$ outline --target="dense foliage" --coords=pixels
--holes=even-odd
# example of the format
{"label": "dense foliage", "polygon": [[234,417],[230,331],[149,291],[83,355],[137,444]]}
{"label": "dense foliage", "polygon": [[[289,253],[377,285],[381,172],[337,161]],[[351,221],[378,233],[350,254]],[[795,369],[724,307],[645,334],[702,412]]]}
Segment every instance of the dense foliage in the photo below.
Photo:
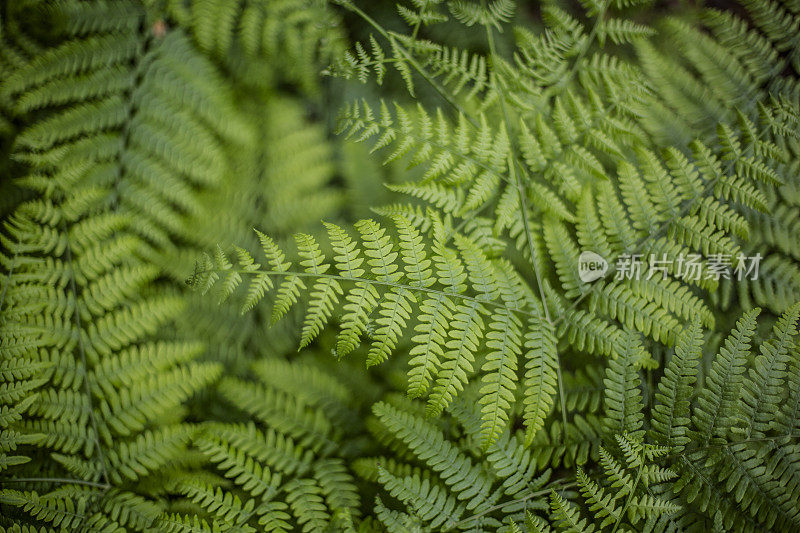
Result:
{"label": "dense foliage", "polygon": [[800,522],[800,5],[796,0],[742,0],[737,4],[655,4],[644,0],[495,0],[372,2],[343,0],[7,0],[0,5],[0,433],[0,532],[449,531],[798,531]]}

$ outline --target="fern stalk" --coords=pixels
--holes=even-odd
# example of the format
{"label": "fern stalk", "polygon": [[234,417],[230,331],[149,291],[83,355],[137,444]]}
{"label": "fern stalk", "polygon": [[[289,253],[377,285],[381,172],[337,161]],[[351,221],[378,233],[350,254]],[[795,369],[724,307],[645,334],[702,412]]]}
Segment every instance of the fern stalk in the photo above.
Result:
{"label": "fern stalk", "polygon": [[111,488],[111,485],[107,483],[99,483],[87,480],[53,477],[21,477],[16,478],[0,480],[0,484],[13,483],[55,483],[62,484],[81,485],[101,489],[105,491]]}

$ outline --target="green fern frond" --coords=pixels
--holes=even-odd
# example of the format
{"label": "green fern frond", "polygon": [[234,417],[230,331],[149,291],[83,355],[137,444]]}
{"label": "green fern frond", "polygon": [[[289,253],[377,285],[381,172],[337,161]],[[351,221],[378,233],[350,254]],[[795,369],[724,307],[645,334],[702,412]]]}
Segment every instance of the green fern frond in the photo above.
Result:
{"label": "green fern frond", "polygon": [[[415,413],[422,410],[404,401],[402,408],[390,401],[377,403],[373,409],[380,425],[374,430],[388,433],[393,443],[402,444],[403,448],[424,464],[424,468],[396,462],[384,458],[361,463],[364,477],[378,483],[393,496],[409,503],[408,511],[427,527],[473,528],[494,530],[501,525],[500,516],[522,521],[527,509],[543,509],[549,489],[544,488],[550,479],[549,471],[538,473],[537,455],[525,449],[520,439],[505,431],[497,440],[484,449],[484,433],[480,406],[468,400],[460,399],[451,406],[452,416],[464,430],[465,439],[455,439],[434,424]],[[485,450],[488,469],[480,468],[471,457],[480,450]]]}
{"label": "green fern frond", "polygon": [[516,7],[514,0],[493,0],[487,4],[483,3],[479,5],[474,1],[449,1],[448,6],[452,14],[458,21],[467,26],[472,26],[476,24],[487,26],[495,26],[498,30],[502,30],[501,24],[509,21],[514,16]]}
{"label": "green fern frond", "polygon": [[[201,50],[213,56],[247,84],[270,87],[281,81],[295,83],[314,96],[320,92],[319,70],[333,58],[340,55],[346,46],[336,13],[324,3],[293,0],[274,2],[259,0],[216,1],[194,0],[187,3],[168,2],[166,14],[189,32]],[[241,61],[241,55],[248,59],[245,63]]]}
{"label": "green fern frond", "polygon": [[629,43],[633,41],[651,36],[655,34],[654,30],[646,26],[624,19],[616,19],[610,18],[603,21],[599,26],[598,37],[601,46],[606,38],[615,44]]}
{"label": "green fern frond", "polygon": [[[337,274],[333,274],[317,243],[308,236],[297,237],[303,272],[291,270],[283,255],[267,237],[261,236],[266,256],[275,269],[259,270],[249,255],[239,252],[239,267],[235,269],[224,255],[202,259],[192,283],[206,290],[220,279],[225,296],[242,283],[242,276],[253,276],[258,289],[248,291],[249,303],[270,285],[262,283],[263,276],[284,276],[283,287],[292,282],[290,291],[277,291],[273,314],[282,315],[296,302],[305,286],[299,279],[315,279],[308,292],[309,301],[300,345],[306,345],[314,339],[339,305],[339,294],[345,294],[339,344],[345,353],[353,348],[362,332],[369,331],[372,341],[366,364],[372,365],[385,361],[395,350],[398,340],[409,328],[411,317],[418,309],[422,311],[412,354],[412,369],[409,374],[409,393],[418,397],[430,386],[429,411],[438,414],[463,390],[474,370],[475,354],[487,334],[487,346],[494,351],[483,366],[485,388],[481,400],[486,407],[487,442],[494,440],[505,424],[513,402],[512,383],[521,348],[520,315],[538,316],[539,310],[514,296],[517,282],[504,276],[511,273],[499,268],[469,239],[458,234],[455,239],[460,255],[442,245],[434,247],[430,256],[418,232],[407,219],[395,217],[399,251],[392,242],[386,228],[371,220],[358,221],[355,226],[362,238],[359,245],[339,227],[328,223]],[[494,314],[487,333],[484,317],[491,309]],[[551,384],[535,396],[554,394]],[[474,296],[463,293],[465,280]],[[366,323],[371,308],[376,316]],[[553,359],[554,345],[547,357]]]}
{"label": "green fern frond", "polygon": [[642,410],[642,396],[637,368],[641,365],[647,356],[636,334],[632,332],[625,332],[621,337],[616,348],[617,357],[609,361],[609,364],[604,382],[606,386],[605,395],[605,423],[607,431],[611,434],[619,434],[626,433],[635,436],[642,432],[643,419]]}
{"label": "green fern frond", "polygon": [[697,370],[697,361],[701,360],[702,335],[699,321],[695,321],[682,332],[677,341],[674,353],[664,371],[664,375],[659,384],[659,390],[655,396],[658,403],[653,407],[652,433],[655,440],[676,451],[680,451],[691,439],[686,435],[690,419],[689,399],[692,394]]}
{"label": "green fern frond", "polygon": [[524,408],[524,416],[526,424],[526,443],[530,445],[538,431],[543,427],[544,421],[554,404],[557,382],[558,362],[556,339],[551,325],[539,319],[532,319],[540,323],[531,325],[525,339],[525,348],[528,350],[525,355]]}

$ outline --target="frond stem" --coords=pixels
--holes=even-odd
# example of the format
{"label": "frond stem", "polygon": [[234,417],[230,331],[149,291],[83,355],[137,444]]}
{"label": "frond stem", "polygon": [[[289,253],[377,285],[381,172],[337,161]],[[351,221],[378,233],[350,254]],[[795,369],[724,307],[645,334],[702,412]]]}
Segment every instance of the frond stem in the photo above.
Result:
{"label": "frond stem", "polygon": [[515,312],[529,317],[542,318],[538,312],[534,313],[518,308],[511,308],[502,303],[478,298],[463,294],[399,283],[372,279],[323,273],[267,270],[255,269],[251,270],[227,269],[207,269],[196,271],[193,276],[214,272],[222,274],[234,271],[241,275],[249,275],[260,274],[272,276],[316,278],[326,278],[344,282],[361,283],[415,292],[419,292],[459,299],[470,302],[505,309],[510,312]]}
{"label": "frond stem", "polygon": [[640,481],[642,473],[644,469],[644,457],[642,457],[640,466],[637,471],[637,476],[633,485],[630,492],[627,497],[624,505],[618,516],[611,533],[615,533],[619,527],[624,516],[634,497],[636,489]]}
{"label": "frond stem", "polygon": [[104,490],[109,490],[112,486],[107,483],[100,483],[77,479],[50,477],[32,477],[28,478],[16,478],[0,480],[0,484],[7,483],[34,483],[38,482],[45,483],[52,483],[71,484],[88,486]]}
{"label": "frond stem", "polygon": [[[551,485],[549,488],[527,494],[527,495],[516,499],[492,506],[480,512],[470,516],[455,523],[453,527],[457,527],[471,521],[508,506],[524,502],[541,496],[545,496],[555,489]],[[568,479],[566,477],[558,480],[553,481],[550,485],[556,484],[561,486],[555,487],[559,490],[565,490],[577,486],[577,483],[573,481],[564,483],[563,485],[560,484]]]}

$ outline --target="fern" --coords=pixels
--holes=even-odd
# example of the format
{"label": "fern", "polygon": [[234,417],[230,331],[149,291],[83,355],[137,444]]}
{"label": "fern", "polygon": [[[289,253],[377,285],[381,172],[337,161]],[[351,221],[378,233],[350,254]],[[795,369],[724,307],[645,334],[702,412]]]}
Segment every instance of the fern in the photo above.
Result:
{"label": "fern", "polygon": [[[3,378],[15,381],[4,400],[3,466],[21,465],[4,484],[4,505],[16,520],[26,514],[52,526],[91,530],[126,527],[140,531],[154,526],[164,503],[129,492],[145,486],[160,469],[177,473],[195,462],[185,458],[194,429],[181,421],[184,403],[219,376],[219,364],[192,362],[202,353],[202,345],[166,334],[164,327],[185,309],[185,299],[159,280],[158,254],[169,254],[194,217],[206,212],[200,193],[215,187],[229,165],[224,143],[249,143],[251,130],[235,108],[229,90],[211,64],[195,50],[179,28],[162,33],[161,21],[149,26],[144,8],[133,2],[86,4],[66,3],[47,15],[70,20],[61,44],[44,51],[14,71],[3,90],[16,101],[16,114],[37,112],[42,118],[19,135],[18,156],[31,170],[17,182],[31,192],[4,224],[2,311],[10,314],[3,322]],[[21,447],[41,447],[35,466],[23,455],[5,455]],[[113,43],[102,57],[94,54]],[[91,61],[75,61],[79,52]]]}
{"label": "fern", "polygon": [[[412,406],[403,399],[393,401],[376,403],[373,409],[377,423],[392,435],[392,439],[409,452],[409,459],[415,458],[424,464],[422,468],[408,464],[402,464],[384,458],[359,460],[355,467],[359,474],[382,485],[389,494],[407,504],[412,516],[416,516],[425,527],[466,530],[492,530],[503,524],[499,518],[505,515],[520,516],[527,509],[541,508],[549,491],[542,488],[550,476],[548,471],[536,476],[535,456],[523,448],[522,442],[506,432],[487,449],[488,471],[473,463],[469,453],[477,450],[483,440],[480,414],[476,407],[460,400],[452,405],[452,414],[465,431],[467,439],[461,446],[447,439],[446,434],[433,423],[415,414]],[[395,530],[391,524],[381,520],[389,530]]]}
{"label": "fern", "polygon": [[623,0],[527,6],[511,1],[411,0],[388,6],[346,0],[80,0],[24,0],[0,6],[0,170],[0,312],[0,531],[611,531],[795,531],[800,525],[798,494],[800,231],[798,5],[790,0],[742,0],[741,5],[691,9]]}
{"label": "fern", "polygon": [[[300,343],[306,345],[317,336],[339,302],[339,295],[344,293],[345,309],[340,326],[338,345],[352,349],[360,336],[367,333],[369,309],[377,311],[368,335],[372,338],[367,358],[367,366],[385,361],[395,350],[399,336],[408,329],[411,315],[420,315],[409,380],[409,391],[414,397],[425,393],[427,383],[432,384],[428,406],[430,413],[439,413],[458,395],[474,371],[474,355],[486,335],[486,346],[492,350],[482,368],[485,386],[482,390],[486,443],[491,443],[507,423],[507,415],[513,403],[514,376],[522,350],[521,317],[541,317],[541,307],[533,295],[522,301],[508,299],[520,287],[520,280],[498,275],[503,264],[489,259],[469,237],[456,234],[455,242],[460,254],[441,241],[428,252],[417,229],[405,218],[396,216],[394,223],[400,244],[398,252],[386,229],[373,220],[363,220],[354,224],[361,237],[360,245],[339,226],[327,223],[337,273],[332,272],[315,239],[307,235],[297,236],[298,250],[304,271],[294,270],[271,239],[261,233],[263,251],[272,268],[262,271],[249,254],[241,249],[236,269],[220,251],[213,259],[208,255],[198,266],[191,283],[208,291],[219,281],[222,298],[227,298],[249,276],[248,301],[264,296],[267,289],[277,287],[273,303],[273,316],[282,316],[297,300],[302,290],[308,290],[308,301]],[[532,358],[544,358],[548,363],[531,365],[526,379],[532,384],[541,378],[545,384],[539,392],[532,392],[532,401],[543,404],[531,418],[531,425],[539,424],[551,405],[555,389],[552,383],[556,347],[551,333],[543,333],[550,341],[526,343]]]}
{"label": "fern", "polygon": [[200,50],[212,56],[246,84],[269,88],[279,83],[295,83],[304,91],[314,95],[321,93],[317,66],[342,52],[344,41],[336,15],[322,2],[310,2],[303,0],[272,2],[265,0],[238,0],[234,2],[197,0],[186,3],[167,2],[166,15],[192,35]]}
{"label": "fern", "polygon": [[[208,422],[199,429],[192,442],[221,476],[210,483],[190,478],[179,482],[166,481],[168,493],[186,496],[200,516],[207,515],[205,528],[213,528],[212,524],[255,531],[262,529],[274,531],[314,531],[336,526],[343,514],[355,519],[359,514],[359,496],[342,458],[346,453],[339,448],[351,437],[344,436],[337,426],[344,423],[360,423],[356,405],[348,399],[346,389],[319,368],[309,364],[291,364],[277,360],[266,360],[254,367],[255,373],[263,378],[254,384],[232,379],[220,381],[219,390],[225,401],[259,422],[236,423]],[[193,514],[163,515],[158,519],[164,528],[176,523],[191,524]]]}

